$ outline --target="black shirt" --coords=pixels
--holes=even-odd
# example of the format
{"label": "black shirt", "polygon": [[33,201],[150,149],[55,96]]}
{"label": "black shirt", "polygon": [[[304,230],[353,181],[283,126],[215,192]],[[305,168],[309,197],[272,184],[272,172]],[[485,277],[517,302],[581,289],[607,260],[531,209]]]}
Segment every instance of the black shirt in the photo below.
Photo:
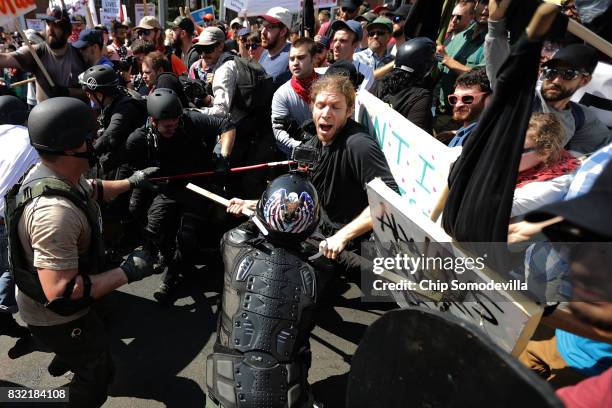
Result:
{"label": "black shirt", "polygon": [[316,136],[312,136],[304,145],[315,147],[319,152],[320,157],[311,174],[311,179],[318,193],[321,204],[331,222],[343,225],[347,224],[360,214],[369,204],[367,199],[366,184],[376,177],[380,177],[390,188],[399,191],[396,183],[391,173],[385,157],[374,138],[367,133],[366,129],[350,118],[344,127],[336,137],[331,145],[323,146]]}
{"label": "black shirt", "polygon": [[[153,140],[148,140],[148,126],[140,127],[130,135],[127,142],[127,149],[130,165],[137,169],[141,169],[152,166],[160,167],[159,172],[154,176],[170,176],[180,174],[213,170],[212,155],[218,135],[235,128],[229,119],[207,115],[193,110],[185,110],[181,119],[182,123],[179,128],[171,138],[165,138],[158,134],[155,138],[158,147],[154,146]],[[180,188],[191,180],[180,180],[175,183]]]}
{"label": "black shirt", "polygon": [[432,131],[432,122],[433,118],[431,109],[433,96],[431,90],[418,86],[414,86],[407,88],[403,88],[392,94],[383,94],[382,89],[383,79],[375,82],[371,90],[373,94],[383,101],[389,104],[392,108],[417,126],[429,133]]}

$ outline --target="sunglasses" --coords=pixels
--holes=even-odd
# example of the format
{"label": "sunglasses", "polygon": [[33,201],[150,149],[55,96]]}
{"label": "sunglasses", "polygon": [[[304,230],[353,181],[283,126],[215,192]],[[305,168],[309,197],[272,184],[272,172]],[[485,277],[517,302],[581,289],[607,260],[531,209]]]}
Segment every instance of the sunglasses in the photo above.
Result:
{"label": "sunglasses", "polygon": [[199,45],[197,48],[197,52],[198,50],[200,54],[210,54],[214,51],[217,46],[217,44],[213,44],[209,45]]}
{"label": "sunglasses", "polygon": [[136,34],[137,34],[138,37],[147,36],[153,31],[149,29],[140,29],[142,30],[138,30]]}
{"label": "sunglasses", "polygon": [[545,68],[543,71],[543,77],[548,80],[552,80],[558,76],[559,76],[564,80],[568,81],[576,79],[580,75],[587,75],[583,72],[575,69],[565,69]]}
{"label": "sunglasses", "polygon": [[259,44],[255,43],[247,43],[245,47],[250,50],[256,50],[259,46]]}
{"label": "sunglasses", "polygon": [[378,36],[380,37],[389,34],[389,32],[384,30],[379,30],[381,31],[372,30],[374,31],[368,31],[368,36],[371,37]]}
{"label": "sunglasses", "polygon": [[478,92],[480,93],[460,95],[451,94],[448,97],[449,104],[453,106],[457,104],[459,100],[460,99],[463,104],[468,105],[474,103],[475,99],[475,97],[484,94],[486,94],[486,92]]}

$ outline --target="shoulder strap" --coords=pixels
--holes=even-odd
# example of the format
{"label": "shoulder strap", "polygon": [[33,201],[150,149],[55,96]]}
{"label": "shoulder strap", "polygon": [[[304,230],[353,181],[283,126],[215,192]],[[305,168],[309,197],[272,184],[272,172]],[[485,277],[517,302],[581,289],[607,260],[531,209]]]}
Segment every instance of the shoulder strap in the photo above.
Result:
{"label": "shoulder strap", "polygon": [[585,114],[582,108],[576,103],[572,101],[570,101],[570,107],[575,123],[575,130],[576,132],[580,130],[584,125],[585,121]]}

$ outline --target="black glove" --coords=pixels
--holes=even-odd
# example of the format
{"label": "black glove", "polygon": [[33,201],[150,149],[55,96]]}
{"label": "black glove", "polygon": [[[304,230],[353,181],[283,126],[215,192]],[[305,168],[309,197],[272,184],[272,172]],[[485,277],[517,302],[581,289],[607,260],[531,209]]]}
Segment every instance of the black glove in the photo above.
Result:
{"label": "black glove", "polygon": [[288,117],[277,117],[273,119],[273,124],[281,125],[282,129],[288,133],[290,137],[294,139],[299,141],[303,140],[303,132],[299,123],[293,120]]}
{"label": "black glove", "polygon": [[142,188],[154,191],[158,190],[158,186],[149,181],[149,176],[158,171],[160,167],[149,167],[142,170],[135,171],[127,180],[129,181],[131,188]]}
{"label": "black glove", "polygon": [[230,167],[228,158],[219,153],[214,153],[213,158],[214,170],[215,176],[223,178],[230,173]]}
{"label": "black glove", "polygon": [[129,283],[141,280],[153,274],[154,270],[153,268],[154,260],[150,252],[143,250],[136,250],[129,254],[127,258],[119,267],[124,271]]}

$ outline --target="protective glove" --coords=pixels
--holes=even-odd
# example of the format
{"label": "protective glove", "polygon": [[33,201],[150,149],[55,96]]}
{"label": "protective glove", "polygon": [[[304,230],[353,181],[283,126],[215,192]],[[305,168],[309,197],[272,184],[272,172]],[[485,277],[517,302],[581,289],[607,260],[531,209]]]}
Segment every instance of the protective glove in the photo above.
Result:
{"label": "protective glove", "polygon": [[129,181],[131,188],[141,188],[156,191],[159,187],[148,180],[149,176],[153,174],[159,170],[159,167],[149,167],[142,170],[135,171],[127,180]]}
{"label": "protective glove", "polygon": [[214,153],[213,156],[214,172],[216,177],[223,179],[230,173],[230,166],[228,158],[219,153]]}
{"label": "protective glove", "polygon": [[154,270],[153,266],[154,260],[150,252],[143,250],[136,250],[129,254],[127,258],[119,267],[124,271],[129,283],[141,280],[153,274]]}

